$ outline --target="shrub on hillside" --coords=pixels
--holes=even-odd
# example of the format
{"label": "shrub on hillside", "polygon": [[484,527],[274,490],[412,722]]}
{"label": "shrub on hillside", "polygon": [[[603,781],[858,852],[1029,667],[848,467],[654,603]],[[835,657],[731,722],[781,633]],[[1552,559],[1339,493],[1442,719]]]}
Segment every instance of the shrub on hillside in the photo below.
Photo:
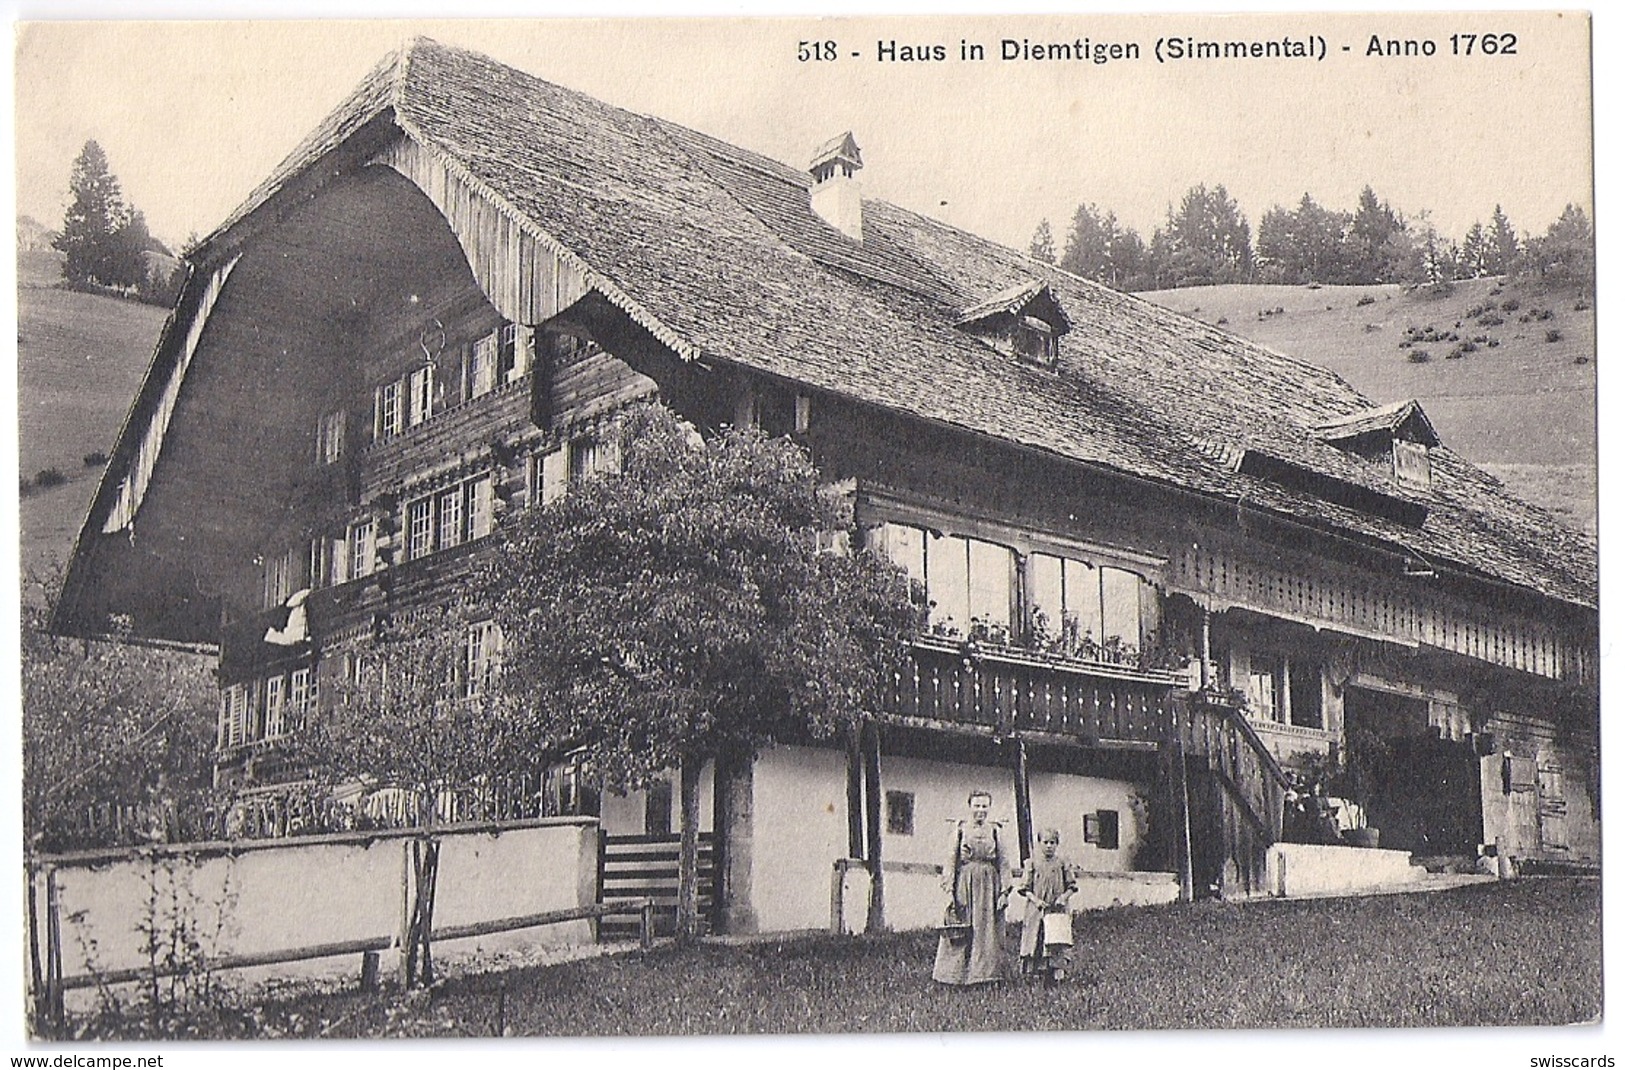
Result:
{"label": "shrub on hillside", "polygon": [[1428,362],[1432,359],[1431,354],[1428,350],[1415,350],[1408,354],[1407,358],[1409,362],[1418,364]]}
{"label": "shrub on hillside", "polygon": [[36,487],[43,489],[62,485],[68,482],[67,477],[57,468],[51,467],[39,471],[34,478],[34,483]]}
{"label": "shrub on hillside", "polygon": [[1356,300],[1356,307],[1364,307],[1375,303],[1376,298],[1369,294],[1363,294]]}
{"label": "shrub on hillside", "polygon": [[85,454],[82,459],[83,463],[86,467],[100,467],[105,465],[108,461],[108,457],[106,453],[98,450]]}
{"label": "shrub on hillside", "polygon": [[1545,334],[1545,341],[1548,343],[1554,343],[1560,341],[1563,337],[1560,331],[1555,329],[1548,329]]}

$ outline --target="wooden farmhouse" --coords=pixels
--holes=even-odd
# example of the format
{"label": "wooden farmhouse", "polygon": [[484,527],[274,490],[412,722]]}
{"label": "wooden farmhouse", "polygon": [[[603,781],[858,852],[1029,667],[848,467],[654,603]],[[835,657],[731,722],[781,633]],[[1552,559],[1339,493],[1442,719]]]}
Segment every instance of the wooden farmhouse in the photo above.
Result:
{"label": "wooden farmhouse", "polygon": [[[836,912],[901,928],[941,920],[937,870],[970,788],[988,788],[1012,844],[1054,825],[1101,903],[1270,892],[1270,846],[1291,833],[1286,801],[1293,771],[1366,762],[1368,791],[1337,820],[1373,826],[1403,860],[1472,855],[1484,843],[1538,864],[1599,860],[1596,548],[1452,453],[1415,402],[1377,407],[1332,374],[860,192],[862,152],[850,133],[817,148],[809,167],[788,166],[656,118],[629,113],[467,52],[420,39],[383,63],[187,260],[189,273],[76,545],[55,628],[217,650],[222,688],[217,777],[270,799],[286,776],[278,751],[391,607],[442,596],[508,511],[532,508],[616,463],[604,436],[622,406],[655,395],[701,430],[750,423],[804,445],[827,480],[850,487],[862,541],[925,584],[933,626],[859,738],[775,746],[715,779],[704,810],[717,847],[716,925],[732,930],[822,928]],[[669,784],[618,797],[569,765],[538,771],[537,813],[597,812],[607,833],[668,837],[675,826]],[[470,664],[489,659],[497,637],[473,631]]]}

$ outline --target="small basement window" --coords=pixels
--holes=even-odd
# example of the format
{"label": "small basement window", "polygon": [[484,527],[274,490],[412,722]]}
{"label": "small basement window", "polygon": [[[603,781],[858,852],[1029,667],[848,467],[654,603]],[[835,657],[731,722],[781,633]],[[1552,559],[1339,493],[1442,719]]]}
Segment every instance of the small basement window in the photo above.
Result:
{"label": "small basement window", "polygon": [[891,834],[912,836],[914,832],[914,818],[915,796],[913,792],[895,791],[886,791],[886,810],[887,832]]}

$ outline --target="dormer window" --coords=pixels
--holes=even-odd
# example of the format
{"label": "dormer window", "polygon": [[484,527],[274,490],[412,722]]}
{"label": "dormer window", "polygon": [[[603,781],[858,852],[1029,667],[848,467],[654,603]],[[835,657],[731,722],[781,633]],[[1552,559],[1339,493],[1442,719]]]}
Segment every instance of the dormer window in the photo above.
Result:
{"label": "dormer window", "polygon": [[1032,280],[1002,292],[961,312],[958,319],[958,325],[1000,351],[1028,363],[1052,369],[1059,359],[1059,338],[1070,329],[1070,323],[1047,283]]}
{"label": "dormer window", "polygon": [[1058,357],[1058,339],[1052,327],[1036,317],[1024,316],[1016,323],[1013,344],[1015,353],[1023,359],[1047,366],[1053,365]]}
{"label": "dormer window", "polygon": [[1396,438],[1392,444],[1393,469],[1395,479],[1399,484],[1417,489],[1426,489],[1431,486],[1431,469],[1428,445]]}
{"label": "dormer window", "polygon": [[1390,467],[1395,484],[1411,489],[1426,490],[1431,486],[1430,450],[1440,444],[1440,439],[1421,407],[1414,399],[1361,411],[1311,428],[1315,436],[1344,450],[1373,462],[1386,462]]}

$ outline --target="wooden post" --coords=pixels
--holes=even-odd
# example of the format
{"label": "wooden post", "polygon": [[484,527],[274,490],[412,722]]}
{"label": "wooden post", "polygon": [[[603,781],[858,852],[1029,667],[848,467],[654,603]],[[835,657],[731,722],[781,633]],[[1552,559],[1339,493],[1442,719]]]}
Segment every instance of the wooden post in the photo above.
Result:
{"label": "wooden post", "polygon": [[46,869],[47,918],[46,1017],[54,1028],[62,1023],[65,1013],[62,957],[61,951],[60,899],[55,866]]}
{"label": "wooden post", "polygon": [[641,901],[639,911],[640,935],[640,945],[642,949],[647,950],[653,947],[655,935],[654,905],[651,899],[646,898]]}
{"label": "wooden post", "polygon": [[881,785],[879,726],[870,720],[864,727],[863,767],[866,802],[866,826],[868,846],[867,860],[871,877],[871,892],[866,930],[871,933],[885,932],[886,927],[884,893],[882,837],[883,821],[883,799]]}
{"label": "wooden post", "polygon": [[[1027,750],[1024,739],[1017,737],[1013,739],[1015,745],[1013,786],[1015,797],[1016,820],[1020,861],[1024,864],[1032,853],[1033,836]],[[1008,874],[1000,874],[1001,881],[1008,879]]]}
{"label": "wooden post", "polygon": [[377,992],[379,985],[379,969],[380,957],[377,951],[367,951],[362,953],[360,981],[360,987],[363,992],[368,993]]}
{"label": "wooden post", "polygon": [[397,944],[399,955],[398,971],[400,984],[403,990],[410,986],[411,977],[408,965],[407,951],[412,935],[412,919],[411,915],[412,893],[412,869],[411,865],[412,845],[410,840],[402,840],[401,886],[401,921]]}
{"label": "wooden post", "polygon": [[1212,614],[1210,608],[1203,606],[1201,610],[1201,633],[1200,637],[1201,649],[1200,684],[1204,690],[1212,684],[1214,676],[1214,668],[1212,660],[1211,629],[1211,622]]}
{"label": "wooden post", "polygon": [[865,829],[863,809],[863,760],[860,741],[862,731],[860,727],[847,732],[847,782],[848,858],[865,858]]}
{"label": "wooden post", "polygon": [[30,962],[30,994],[33,1005],[33,1016],[37,1026],[43,1022],[44,980],[40,950],[40,930],[38,913],[35,864],[28,860],[24,866],[26,902],[26,923]]}
{"label": "wooden post", "polygon": [[1177,793],[1176,800],[1179,810],[1179,838],[1180,896],[1182,902],[1192,902],[1194,897],[1193,852],[1190,815],[1190,794],[1187,758],[1182,740],[1175,743],[1174,758],[1177,780]]}

